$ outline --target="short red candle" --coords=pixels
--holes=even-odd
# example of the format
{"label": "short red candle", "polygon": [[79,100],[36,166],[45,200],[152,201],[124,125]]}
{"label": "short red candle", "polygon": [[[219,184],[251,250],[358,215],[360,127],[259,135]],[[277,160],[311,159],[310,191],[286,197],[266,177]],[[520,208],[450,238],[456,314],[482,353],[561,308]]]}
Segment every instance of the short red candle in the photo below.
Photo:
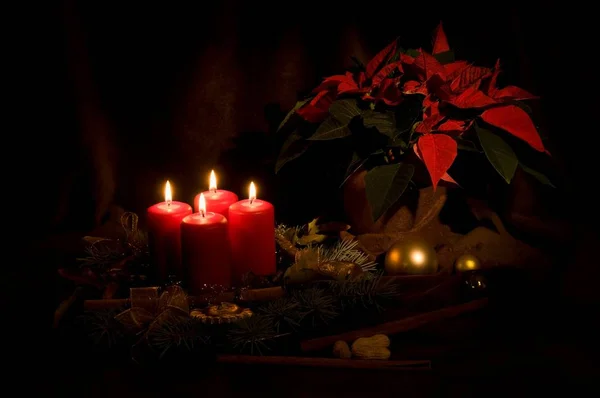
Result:
{"label": "short red candle", "polygon": [[147,216],[149,248],[153,261],[157,268],[158,275],[161,280],[165,280],[169,274],[174,274],[182,278],[181,262],[180,224],[183,218],[192,213],[192,209],[190,205],[186,203],[171,200],[170,185],[168,181],[165,190],[165,201],[154,205],[147,209]]}
{"label": "short red candle", "polygon": [[243,275],[249,272],[259,275],[267,275],[276,273],[274,206],[268,202],[257,199],[253,183],[252,182],[250,199],[240,201],[230,206],[229,211],[229,238],[231,247],[233,283],[239,284]]}
{"label": "short red candle", "polygon": [[212,212],[206,212],[202,210],[198,213],[191,214],[185,217],[181,224],[182,263],[189,277],[189,289],[194,294],[201,294],[203,285],[219,285],[229,287],[231,283],[231,269],[228,236],[228,221],[223,215]]}
{"label": "short red candle", "polygon": [[[228,210],[231,204],[236,203],[239,199],[235,193],[229,191],[217,189],[216,178],[214,171],[211,171],[209,182],[209,190],[202,192],[206,202],[206,211],[221,214],[228,218]],[[198,203],[199,203],[200,193],[194,197],[194,211],[195,213],[199,212]]]}

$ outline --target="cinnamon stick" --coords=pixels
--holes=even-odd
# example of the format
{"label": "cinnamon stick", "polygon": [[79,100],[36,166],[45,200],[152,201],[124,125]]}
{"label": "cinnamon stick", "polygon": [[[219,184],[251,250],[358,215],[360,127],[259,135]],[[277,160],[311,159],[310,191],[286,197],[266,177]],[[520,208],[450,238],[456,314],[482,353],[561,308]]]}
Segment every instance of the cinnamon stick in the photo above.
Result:
{"label": "cinnamon stick", "polygon": [[234,355],[219,355],[216,362],[231,364],[265,365],[290,366],[333,368],[368,369],[401,370],[431,370],[431,361],[427,360],[372,360],[350,359],[325,358],[303,357],[269,356]]}
{"label": "cinnamon stick", "polygon": [[448,307],[414,316],[381,324],[376,326],[344,333],[336,335],[307,340],[301,342],[301,350],[308,352],[323,349],[333,345],[338,340],[351,342],[361,337],[369,337],[378,334],[382,334],[391,335],[415,329],[427,324],[434,322],[452,318],[462,314],[474,311],[485,307],[488,303],[488,299],[484,298],[457,305]]}
{"label": "cinnamon stick", "polygon": [[250,289],[244,292],[241,297],[243,301],[267,301],[276,299],[284,296],[285,292],[283,288],[279,286],[275,287],[266,288],[258,289]]}

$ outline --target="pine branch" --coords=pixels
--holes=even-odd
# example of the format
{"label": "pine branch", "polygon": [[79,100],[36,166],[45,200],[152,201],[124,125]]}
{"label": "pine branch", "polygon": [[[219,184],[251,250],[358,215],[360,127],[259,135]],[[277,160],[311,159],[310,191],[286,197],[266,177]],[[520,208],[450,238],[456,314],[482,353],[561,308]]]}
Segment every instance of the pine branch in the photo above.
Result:
{"label": "pine branch", "polygon": [[111,309],[107,310],[86,312],[81,318],[84,326],[87,330],[89,336],[96,345],[103,345],[109,348],[117,344],[120,339],[124,336],[122,326],[119,322],[115,320],[115,316],[123,310],[121,307],[117,309]]}
{"label": "pine branch", "polygon": [[365,308],[375,308],[381,311],[383,302],[392,298],[398,294],[398,287],[390,281],[382,281],[382,273],[378,273],[366,278],[356,281],[334,282],[329,282],[330,289],[338,299],[343,309],[352,308],[359,305]]}
{"label": "pine branch", "polygon": [[373,261],[370,261],[368,255],[357,248],[358,244],[358,240],[344,239],[340,239],[333,247],[329,248],[318,247],[320,257],[321,261],[342,261],[355,263],[361,267],[365,271],[375,271],[377,263]]}
{"label": "pine branch", "polygon": [[229,331],[228,336],[229,340],[234,348],[242,352],[247,352],[251,355],[263,355],[263,352],[269,349],[267,342],[275,337],[276,334],[270,319],[261,315],[257,314],[249,318],[244,319],[234,325],[234,327]]}
{"label": "pine branch", "polygon": [[282,328],[288,327],[293,330],[296,330],[299,326],[303,316],[300,310],[300,303],[293,297],[284,297],[276,300],[267,302],[266,304],[259,308],[259,312],[266,318],[270,320],[276,331],[278,334]]}
{"label": "pine branch", "polygon": [[326,324],[340,315],[336,303],[335,298],[324,290],[319,288],[310,288],[303,290],[297,290],[293,292],[293,297],[299,302],[299,310],[302,314],[302,321],[309,323],[313,329]]}
{"label": "pine branch", "polygon": [[147,336],[147,340],[150,346],[158,350],[161,358],[168,352],[173,349],[179,348],[183,348],[188,351],[192,351],[197,347],[203,345],[208,344],[210,340],[210,336],[206,334],[202,327],[201,323],[189,317],[175,316],[170,316],[163,321],[156,327],[148,331]]}

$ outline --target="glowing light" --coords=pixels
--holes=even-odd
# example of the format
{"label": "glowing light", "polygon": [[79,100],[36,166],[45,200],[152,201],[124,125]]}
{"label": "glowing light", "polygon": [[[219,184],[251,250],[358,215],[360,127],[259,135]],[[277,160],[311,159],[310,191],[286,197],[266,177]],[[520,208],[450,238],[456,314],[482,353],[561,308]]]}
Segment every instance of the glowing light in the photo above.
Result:
{"label": "glowing light", "polygon": [[256,188],[253,182],[250,183],[249,192],[249,200],[251,204],[252,204],[254,200],[256,200],[257,195],[256,190]]}
{"label": "glowing light", "polygon": [[172,202],[172,194],[170,182],[169,183],[168,179],[165,185],[165,192],[164,190],[165,198],[165,202],[170,206]]}
{"label": "glowing light", "polygon": [[217,189],[217,185],[216,176],[214,172],[214,170],[211,170],[209,181],[209,190],[213,192],[214,193],[216,193]]}
{"label": "glowing light", "polygon": [[203,218],[206,214],[206,202],[203,193],[201,193],[199,197],[199,202],[198,207],[199,211]]}
{"label": "glowing light", "polygon": [[423,252],[419,250],[415,250],[411,252],[410,255],[412,262],[416,265],[422,265],[425,261],[425,256]]}

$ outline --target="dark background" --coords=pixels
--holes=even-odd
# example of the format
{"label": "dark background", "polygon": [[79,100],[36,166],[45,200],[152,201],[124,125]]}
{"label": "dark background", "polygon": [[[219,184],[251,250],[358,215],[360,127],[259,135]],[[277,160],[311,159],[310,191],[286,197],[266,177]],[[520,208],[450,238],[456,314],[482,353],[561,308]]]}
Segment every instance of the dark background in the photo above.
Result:
{"label": "dark background", "polygon": [[[260,196],[275,203],[279,219],[284,218],[290,199],[278,187],[272,166],[277,150],[271,138],[273,128],[300,94],[312,89],[325,76],[341,72],[352,54],[366,61],[393,38],[399,35],[404,46],[430,48],[432,31],[441,20],[457,57],[490,67],[500,57],[505,80],[543,97],[536,106],[549,139],[547,146],[556,161],[561,188],[553,194],[535,198],[535,208],[551,203],[555,217],[568,222],[574,232],[564,249],[569,259],[561,268],[559,294],[563,301],[575,304],[570,316],[598,304],[596,239],[597,199],[595,192],[597,169],[596,74],[592,11],[573,3],[556,7],[544,2],[512,2],[471,4],[411,2],[276,2],[270,3],[235,1],[209,2],[69,1],[49,3],[26,12],[18,39],[23,78],[18,102],[25,111],[19,122],[26,128],[11,134],[12,150],[5,148],[6,156],[21,156],[17,185],[23,208],[37,209],[33,235],[28,221],[24,223],[35,244],[55,236],[79,236],[104,221],[114,204],[142,214],[145,208],[161,199],[164,180],[171,179],[176,199],[189,202],[199,190],[206,188],[209,169],[217,169],[221,187],[244,194],[250,178],[258,184]],[[39,264],[48,252],[34,251],[30,268],[16,270],[43,296],[49,291],[57,264]]]}

